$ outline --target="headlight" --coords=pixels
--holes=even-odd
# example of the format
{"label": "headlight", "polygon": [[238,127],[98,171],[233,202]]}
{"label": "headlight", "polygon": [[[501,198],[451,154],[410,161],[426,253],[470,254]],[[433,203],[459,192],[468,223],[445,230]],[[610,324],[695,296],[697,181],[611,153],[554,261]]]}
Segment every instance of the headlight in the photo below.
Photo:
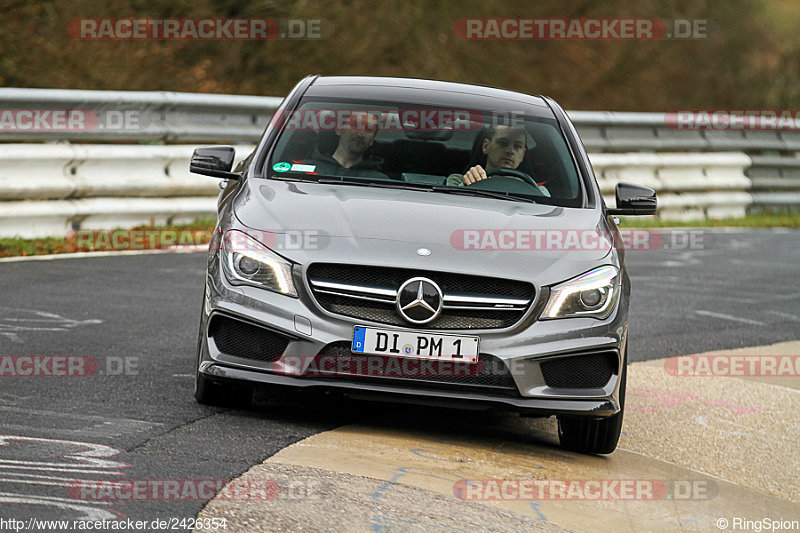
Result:
{"label": "headlight", "polygon": [[225,233],[222,244],[222,259],[223,271],[228,281],[235,285],[249,285],[291,296],[298,297],[292,279],[292,263],[278,255],[250,236],[240,231],[232,230]]}
{"label": "headlight", "polygon": [[543,319],[551,319],[573,317],[589,317],[605,319],[613,312],[620,290],[620,281],[618,268],[611,266],[603,266],[555,286],[551,290],[550,297],[541,317]]}

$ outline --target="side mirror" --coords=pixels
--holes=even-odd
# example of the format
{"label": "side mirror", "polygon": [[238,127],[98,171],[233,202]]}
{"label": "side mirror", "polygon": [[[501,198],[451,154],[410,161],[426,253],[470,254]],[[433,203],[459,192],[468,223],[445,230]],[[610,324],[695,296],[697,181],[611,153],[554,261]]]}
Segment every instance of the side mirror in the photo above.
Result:
{"label": "side mirror", "polygon": [[231,172],[235,156],[235,149],[231,146],[207,146],[195,149],[190,162],[190,172],[213,177],[228,179],[238,179],[241,174]]}
{"label": "side mirror", "polygon": [[651,215],[656,213],[657,209],[657,200],[655,191],[653,189],[628,183],[621,182],[616,185],[615,195],[616,197],[616,208],[607,210],[607,214],[612,215]]}

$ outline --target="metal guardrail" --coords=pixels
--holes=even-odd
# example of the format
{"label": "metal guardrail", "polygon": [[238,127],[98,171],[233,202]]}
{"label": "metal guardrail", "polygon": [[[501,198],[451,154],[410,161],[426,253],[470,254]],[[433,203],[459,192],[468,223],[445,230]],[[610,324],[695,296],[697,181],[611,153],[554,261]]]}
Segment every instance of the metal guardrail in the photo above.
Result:
{"label": "metal guardrail", "polygon": [[658,192],[659,217],[688,220],[707,218],[734,218],[743,216],[753,206],[752,183],[745,173],[752,163],[751,157],[742,152],[674,153],[635,152],[631,153],[590,153],[590,159],[599,185],[608,205],[613,205],[615,185],[621,181],[632,182],[652,188]]}
{"label": "metal guardrail", "polygon": [[[150,142],[159,141],[169,143],[256,143],[282,98],[275,97],[167,92],[111,91],[43,89],[0,88],[0,110],[73,110],[86,111],[97,119],[87,118],[86,127],[62,131],[7,128],[0,122],[0,142],[64,140],[74,142]],[[608,112],[602,111],[569,111],[570,116],[590,151],[743,151],[756,154],[765,151],[800,151],[800,131],[677,131],[668,127],[665,113]],[[132,113],[127,121],[125,113]]]}
{"label": "metal guardrail", "polygon": [[[63,236],[71,230],[124,228],[147,223],[163,224],[189,222],[198,218],[214,218],[220,180],[189,173],[189,162],[194,147],[190,145],[113,145],[24,143],[0,146],[0,237],[26,237]],[[253,145],[238,145],[236,163],[252,152]]]}
{"label": "metal guardrail", "polygon": [[753,206],[763,209],[783,209],[800,207],[800,153],[794,157],[752,157],[752,165],[748,168],[746,173],[752,183]]}
{"label": "metal guardrail", "polygon": [[[124,227],[151,221],[164,223],[214,215],[216,184],[212,179],[188,174],[188,162],[194,143],[242,144],[238,156],[245,157],[259,137],[282,99],[270,97],[161,92],[89,91],[0,88],[0,141],[26,143],[2,145],[0,154],[0,236],[29,236],[62,235],[70,229]],[[677,131],[668,127],[665,113],[633,113],[574,111],[569,113],[587,146],[597,178],[608,203],[613,204],[614,185],[621,180],[649,185],[659,192],[660,216],[687,219],[744,215],[746,211],[800,206],[800,131]],[[30,115],[39,110],[39,121],[52,120],[54,112],[73,116],[76,128],[6,128],[7,119],[37,125]]]}
{"label": "metal guardrail", "polygon": [[[5,128],[0,120],[0,142],[63,140],[73,142],[154,142],[181,143],[224,142],[228,143],[255,142],[264,130],[270,116],[279,105],[283,98],[270,97],[166,92],[109,91],[44,89],[0,88],[0,111],[46,111],[63,110],[79,112],[74,128],[52,129],[37,129],[35,119],[30,121],[25,116],[24,125],[32,123],[31,129]],[[52,113],[45,120],[53,121]]]}
{"label": "metal guardrail", "polygon": [[738,150],[750,153],[760,153],[766,151],[777,151],[781,152],[800,151],[800,131],[775,131],[729,130],[718,131],[706,130],[678,130],[668,126],[668,113],[605,112],[599,111],[569,111],[568,114],[578,130],[587,149],[594,151],[731,151]]}
{"label": "metal guardrail", "polygon": [[[193,145],[136,145],[44,143],[4,144],[0,150],[0,237],[27,237],[62,236],[71,230],[128,227],[149,222],[164,224],[215,216],[216,198],[219,192],[218,180],[189,173],[188,168]],[[614,204],[614,186],[620,181],[629,181],[652,187],[658,191],[661,217],[695,219],[710,216],[742,216],[752,204],[751,181],[744,173],[751,165],[751,158],[742,152],[714,153],[639,153],[590,153],[597,180],[609,206]],[[237,149],[237,160],[246,157],[252,150],[252,145],[239,145]]]}

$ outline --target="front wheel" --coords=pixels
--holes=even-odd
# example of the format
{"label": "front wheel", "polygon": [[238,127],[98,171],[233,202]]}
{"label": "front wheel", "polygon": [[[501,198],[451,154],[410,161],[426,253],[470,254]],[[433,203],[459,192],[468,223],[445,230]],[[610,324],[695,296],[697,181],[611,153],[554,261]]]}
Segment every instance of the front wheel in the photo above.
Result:
{"label": "front wheel", "polygon": [[227,407],[245,407],[249,405],[252,394],[252,388],[248,386],[213,381],[206,376],[202,374],[198,370],[196,375],[195,390],[194,396],[197,402],[205,405]]}
{"label": "front wheel", "polygon": [[623,366],[620,387],[620,411],[611,417],[600,419],[593,419],[585,417],[558,416],[558,430],[560,443],[565,449],[581,453],[596,454],[610,454],[616,449],[621,432],[624,410],[627,369],[627,355],[623,360]]}

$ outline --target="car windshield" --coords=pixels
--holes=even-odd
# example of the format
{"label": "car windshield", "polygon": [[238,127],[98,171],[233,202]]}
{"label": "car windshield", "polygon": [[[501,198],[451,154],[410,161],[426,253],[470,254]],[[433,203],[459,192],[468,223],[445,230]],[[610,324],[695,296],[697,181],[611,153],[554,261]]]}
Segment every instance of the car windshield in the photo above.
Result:
{"label": "car windshield", "polygon": [[265,175],[270,178],[317,181],[347,185],[365,185],[403,188],[576,207],[581,205],[580,180],[570,151],[555,120],[518,114],[512,115],[485,110],[461,110],[392,103],[324,99],[320,101],[305,101],[293,112],[286,116]]}

